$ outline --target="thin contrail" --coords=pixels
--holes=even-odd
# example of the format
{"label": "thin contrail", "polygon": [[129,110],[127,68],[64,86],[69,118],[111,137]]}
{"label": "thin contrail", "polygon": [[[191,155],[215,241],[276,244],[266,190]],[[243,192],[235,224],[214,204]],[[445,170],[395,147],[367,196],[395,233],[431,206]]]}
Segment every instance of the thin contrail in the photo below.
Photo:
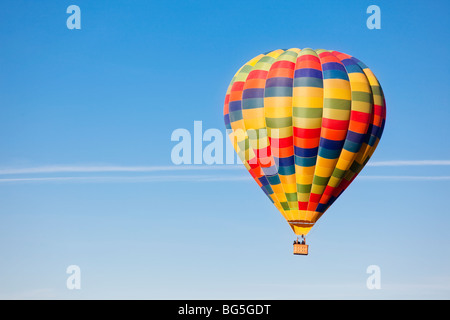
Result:
{"label": "thin contrail", "polygon": [[358,180],[381,180],[400,181],[443,181],[450,180],[450,176],[366,176],[362,175],[357,177]]}
{"label": "thin contrail", "polygon": [[[0,179],[0,183],[29,182],[68,182],[91,183],[135,183],[158,182],[194,182],[244,181],[252,182],[252,180],[249,175],[230,176],[230,175],[223,176],[211,175],[168,175],[166,176],[139,176],[135,177],[113,176],[67,177],[56,177],[10,178]],[[450,181],[450,176],[359,176],[357,180],[377,180],[400,181]]]}
{"label": "thin contrail", "polygon": [[[156,172],[179,171],[213,170],[236,170],[243,169],[242,164],[224,165],[217,164],[215,165],[180,165],[158,166],[128,166],[106,165],[81,166],[71,165],[58,165],[23,168],[6,168],[0,169],[0,175],[27,174],[58,173],[91,173],[114,172]],[[367,164],[368,167],[404,166],[450,166],[450,160],[391,160],[389,161],[372,161]]]}
{"label": "thin contrail", "polygon": [[0,169],[0,175],[25,174],[55,173],[91,173],[114,172],[154,172],[177,171],[206,170],[219,170],[240,169],[244,168],[240,165],[183,165],[161,166],[114,166],[110,165],[98,166],[62,166],[48,166],[24,168],[18,168]]}
{"label": "thin contrail", "polygon": [[251,181],[250,177],[246,175],[242,176],[226,176],[204,175],[169,175],[165,176],[138,176],[134,177],[120,176],[99,176],[77,177],[55,177],[21,178],[12,178],[0,179],[0,183],[15,182],[85,182],[89,183],[120,182],[129,182],[133,183],[146,182],[204,182],[227,181]]}
{"label": "thin contrail", "polygon": [[367,166],[446,166],[450,165],[450,160],[392,160],[390,161],[377,161],[369,162],[368,161]]}

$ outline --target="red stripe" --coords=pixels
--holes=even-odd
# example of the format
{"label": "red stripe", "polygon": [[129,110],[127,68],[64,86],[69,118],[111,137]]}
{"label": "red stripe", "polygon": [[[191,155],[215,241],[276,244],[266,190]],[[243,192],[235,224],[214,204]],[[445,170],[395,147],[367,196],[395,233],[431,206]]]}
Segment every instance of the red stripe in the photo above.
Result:
{"label": "red stripe", "polygon": [[320,58],[332,56],[334,57],[332,54],[332,53],[326,51],[319,54],[319,56]]}
{"label": "red stripe", "polygon": [[333,191],[335,188],[330,186],[327,186],[324,191],[323,194],[324,195],[331,195]]}
{"label": "red stripe", "polygon": [[373,111],[375,115],[382,116],[383,110],[382,111],[382,106],[376,105],[374,103]]}
{"label": "red stripe", "polygon": [[271,138],[269,136],[269,142],[272,147],[281,148],[289,147],[293,145],[293,137],[279,138],[281,139]]}
{"label": "red stripe", "polygon": [[254,150],[258,159],[261,158],[265,158],[271,156],[270,147],[268,147],[270,146],[259,149],[256,149]]}
{"label": "red stripe", "polygon": [[256,173],[254,169],[251,169],[248,171],[255,180],[257,180],[258,176],[257,178]]}
{"label": "red stripe", "polygon": [[371,114],[357,111],[351,111],[351,118],[350,116],[351,121],[355,121],[363,123],[369,123],[370,119],[370,115]]}
{"label": "red stripe", "polygon": [[259,167],[259,164],[256,158],[253,158],[247,161],[247,162],[251,169],[255,169]]}
{"label": "red stripe", "polygon": [[330,129],[339,130],[347,130],[349,125],[349,120],[337,120],[325,118],[323,118],[322,121],[322,127],[325,127]]}
{"label": "red stripe", "polygon": [[320,201],[321,195],[319,194],[312,193],[310,194],[310,198],[309,202],[316,203],[316,204]]}
{"label": "red stripe", "polygon": [[[350,185],[351,181],[344,179],[342,179],[338,187],[334,189],[333,193],[331,194],[335,197],[336,197],[344,190]],[[356,178],[356,175],[355,176]]]}
{"label": "red stripe", "polygon": [[247,80],[252,79],[263,79],[267,78],[268,71],[260,70],[254,70],[250,72],[247,78]]}
{"label": "red stripe", "polygon": [[298,202],[299,210],[307,210],[308,202]]}
{"label": "red stripe", "polygon": [[285,68],[294,70],[295,66],[295,63],[288,61],[284,60],[280,60],[272,64],[271,69],[280,68]]}
{"label": "red stripe", "polygon": [[234,91],[242,91],[244,87],[245,82],[241,81],[236,81],[238,82],[234,82],[234,83],[231,90]]}
{"label": "red stripe", "polygon": [[297,58],[297,61],[304,61],[308,60],[315,61],[320,61],[319,58],[313,55],[302,55]]}
{"label": "red stripe", "polygon": [[293,133],[295,137],[297,137],[307,139],[315,138],[320,137],[321,128],[309,129],[294,127],[293,129]]}

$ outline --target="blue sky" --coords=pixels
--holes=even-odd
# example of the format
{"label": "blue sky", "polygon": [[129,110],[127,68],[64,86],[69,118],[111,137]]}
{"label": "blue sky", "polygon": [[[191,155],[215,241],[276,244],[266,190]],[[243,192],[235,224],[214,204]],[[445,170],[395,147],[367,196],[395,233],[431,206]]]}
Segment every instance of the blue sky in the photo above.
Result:
{"label": "blue sky", "polygon": [[[7,0],[0,3],[0,149],[0,298],[32,298],[90,299],[101,298],[198,299],[332,299],[339,298],[386,299],[450,298],[449,211],[446,205],[450,183],[449,112],[448,59],[449,5],[447,1],[215,1],[57,1]],[[203,121],[203,129],[224,127],[222,119],[224,93],[235,71],[250,58],[270,50],[289,47],[334,49],[353,55],[369,66],[381,82],[387,100],[387,122],[383,138],[369,165],[309,234],[310,256],[293,257],[291,244],[294,236],[286,222],[241,167],[175,168],[171,161],[171,133],[178,128],[193,130],[194,121]],[[72,264],[81,266],[81,290],[67,290],[65,269]],[[66,8],[73,3],[81,8],[81,30],[68,30]],[[381,8],[381,30],[368,30],[366,8],[373,3]],[[381,269],[381,290],[366,289],[367,266],[378,265]]]}

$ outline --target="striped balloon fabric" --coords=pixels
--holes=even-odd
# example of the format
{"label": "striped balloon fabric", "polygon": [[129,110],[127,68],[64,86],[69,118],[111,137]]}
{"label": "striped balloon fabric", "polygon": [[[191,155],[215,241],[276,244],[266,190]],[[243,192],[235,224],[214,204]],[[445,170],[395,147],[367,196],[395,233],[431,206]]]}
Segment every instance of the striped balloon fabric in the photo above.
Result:
{"label": "striped balloon fabric", "polygon": [[386,111],[384,97],[380,84],[370,69],[356,58],[336,51],[291,48],[287,50],[277,50],[257,56],[240,68],[231,81],[226,94],[224,109],[224,119],[228,134],[239,157],[254,179],[288,222],[296,235],[306,235],[323,214],[356,177],[371,157],[381,137],[385,123]]}

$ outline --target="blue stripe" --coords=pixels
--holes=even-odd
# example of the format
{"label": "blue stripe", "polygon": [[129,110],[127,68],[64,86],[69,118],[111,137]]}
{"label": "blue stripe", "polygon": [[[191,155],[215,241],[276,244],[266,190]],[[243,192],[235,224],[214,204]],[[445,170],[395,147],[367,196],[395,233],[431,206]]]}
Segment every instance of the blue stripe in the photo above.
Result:
{"label": "blue stripe", "polygon": [[294,153],[296,156],[303,157],[313,157],[317,156],[318,148],[312,148],[308,149],[306,148],[302,148],[294,146]]}
{"label": "blue stripe", "polygon": [[265,176],[261,176],[263,177],[258,178],[262,185],[264,186],[269,184],[269,183]]}
{"label": "blue stripe", "polygon": [[368,143],[369,146],[373,147],[377,139],[377,137],[375,136],[370,136]]}
{"label": "blue stripe", "polygon": [[278,171],[275,165],[273,165],[269,167],[261,167],[263,171],[263,172],[266,176],[270,176],[275,175],[279,172]]}
{"label": "blue stripe", "polygon": [[320,147],[326,148],[330,150],[341,150],[343,145],[344,145],[344,140],[340,140],[338,141],[321,138],[320,141]]}
{"label": "blue stripe", "polygon": [[290,166],[294,164],[294,156],[290,156],[290,157],[283,158],[279,158],[279,163],[278,161],[279,166]]}
{"label": "blue stripe", "polygon": [[362,69],[367,69],[368,67],[361,61],[356,58],[352,57],[351,59],[355,61],[361,68]]}
{"label": "blue stripe", "polygon": [[234,111],[229,113],[230,117],[230,121],[233,122],[243,119],[243,117],[242,110],[236,110],[238,111]]}
{"label": "blue stripe", "polygon": [[278,173],[282,175],[290,175],[295,173],[295,166],[293,165],[289,166],[280,166],[278,169]]}
{"label": "blue stripe", "polygon": [[326,70],[324,71],[323,72],[323,78],[326,79],[338,79],[349,80],[346,72],[345,71],[337,70]]}
{"label": "blue stripe", "polygon": [[365,136],[365,134],[355,133],[357,132],[352,131],[348,131],[347,133],[346,140],[351,141],[357,143],[362,143],[363,140]]}
{"label": "blue stripe", "polygon": [[230,113],[234,111],[240,110],[242,109],[241,104],[241,100],[237,100],[239,101],[235,101],[229,102],[229,111]]}
{"label": "blue stripe", "polygon": [[342,148],[348,151],[353,153],[357,153],[359,150],[361,146],[361,143],[354,142],[347,140]]}
{"label": "blue stripe", "polygon": [[317,207],[315,211],[321,213],[323,213],[327,207],[327,205],[320,203],[317,206]]}
{"label": "blue stripe", "polygon": [[243,92],[242,99],[255,98],[263,98],[264,96],[264,88],[253,88],[249,89],[245,89]]}
{"label": "blue stripe", "polygon": [[272,176],[267,176],[267,178],[270,184],[273,185],[277,185],[281,183],[278,175],[279,174]]}
{"label": "blue stripe", "polygon": [[322,69],[325,73],[325,71],[334,70],[338,70],[344,72],[346,72],[344,67],[341,63],[333,62],[327,62],[322,65]]}
{"label": "blue stripe", "polygon": [[279,86],[281,87],[268,87],[266,88],[264,93],[265,97],[291,97],[292,95],[292,86],[287,87],[283,87]]}
{"label": "blue stripe", "polygon": [[293,81],[293,79],[292,78],[282,77],[275,77],[267,80],[266,83],[265,87],[292,87]]}
{"label": "blue stripe", "polygon": [[347,67],[348,66],[353,65],[357,65],[356,62],[351,59],[348,58],[346,59],[341,60],[342,64]]}
{"label": "blue stripe", "polygon": [[294,78],[307,77],[317,78],[322,79],[322,72],[319,70],[311,68],[301,68],[303,69],[299,69],[295,70],[294,74]]}
{"label": "blue stripe", "polygon": [[294,79],[294,87],[312,87],[323,88],[323,82],[322,78],[303,77],[299,77]]}
{"label": "blue stripe", "polygon": [[370,136],[372,132],[373,125],[371,124],[370,123],[367,131],[367,134],[366,134],[363,142],[367,144],[368,144],[368,142],[370,138]]}
{"label": "blue stripe", "polygon": [[317,160],[317,156],[311,157],[303,157],[295,156],[295,164],[299,166],[306,167],[310,167],[315,165]]}
{"label": "blue stripe", "polygon": [[381,127],[375,126],[374,124],[374,126],[376,129],[374,135],[379,138],[381,138],[381,136],[382,132]]}
{"label": "blue stripe", "polygon": [[341,149],[337,150],[332,150],[325,148],[319,148],[319,152],[318,155],[323,158],[328,159],[337,159],[339,156],[341,152]]}
{"label": "blue stripe", "polygon": [[273,191],[273,189],[271,193],[269,190],[265,187],[267,186],[262,186],[261,188],[264,192],[270,199],[270,196],[269,195],[274,192]]}
{"label": "blue stripe", "polygon": [[364,73],[358,65],[350,65],[346,66],[346,69],[348,73]]}
{"label": "blue stripe", "polygon": [[264,105],[264,99],[263,97],[261,98],[247,98],[242,100],[242,105],[243,109],[249,109],[262,108]]}

